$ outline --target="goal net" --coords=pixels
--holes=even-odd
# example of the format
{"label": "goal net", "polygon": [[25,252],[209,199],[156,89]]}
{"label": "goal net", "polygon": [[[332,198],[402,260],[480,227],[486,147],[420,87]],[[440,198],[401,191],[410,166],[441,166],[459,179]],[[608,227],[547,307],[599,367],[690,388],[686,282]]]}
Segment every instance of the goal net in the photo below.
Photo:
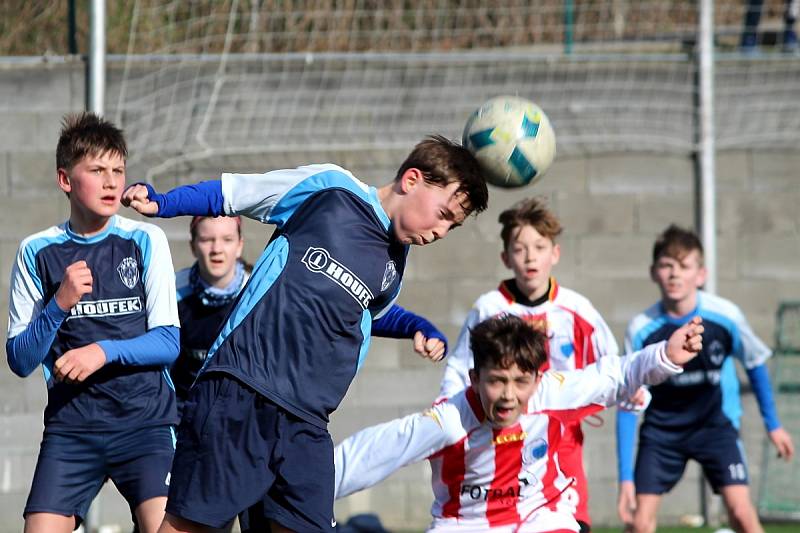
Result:
{"label": "goal net", "polygon": [[[131,167],[149,177],[194,168],[213,158],[216,166],[228,156],[279,157],[288,153],[317,154],[348,151],[406,150],[423,136],[435,132],[457,139],[467,117],[484,99],[503,93],[531,98],[545,109],[556,128],[559,155],[621,151],[692,153],[696,144],[696,3],[682,0],[559,0],[529,1],[291,0],[162,1],[140,0],[113,6],[109,19],[129,27],[118,34],[109,29],[109,64],[108,114],[123,126],[131,142]],[[795,146],[800,138],[800,106],[791,82],[800,75],[798,61],[767,50],[768,60],[742,58],[738,53],[722,54],[717,63],[718,148]],[[745,7],[738,1],[717,2],[716,22],[719,50],[737,50]],[[778,28],[782,3],[766,1],[761,29]]]}
{"label": "goal net", "polygon": [[[777,315],[775,359],[774,363],[773,384],[778,412],[784,429],[796,438],[800,433],[800,302],[785,302],[780,305]],[[765,518],[779,520],[793,519],[800,520],[800,493],[797,489],[797,481],[800,477],[800,468],[794,460],[790,464],[775,456],[775,450],[771,445],[765,444],[758,506],[759,514]]]}

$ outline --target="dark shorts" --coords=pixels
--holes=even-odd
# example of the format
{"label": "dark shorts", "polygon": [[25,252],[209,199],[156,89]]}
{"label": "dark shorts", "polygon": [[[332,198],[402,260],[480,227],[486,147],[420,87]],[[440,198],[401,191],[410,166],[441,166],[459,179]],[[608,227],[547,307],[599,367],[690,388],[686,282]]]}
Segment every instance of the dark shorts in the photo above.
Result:
{"label": "dark shorts", "polygon": [[333,445],[328,432],[295,416],[230,376],[218,373],[204,375],[193,387],[180,426],[167,508],[170,514],[211,527],[222,528],[231,522],[238,514],[257,502],[264,501],[264,516],[296,531],[332,531],[334,482]]}
{"label": "dark shorts", "polygon": [[131,430],[110,432],[85,432],[81,433],[49,430],[44,434],[29,496],[23,514],[41,512],[76,517],[76,526],[82,522],[91,503],[106,479],[111,479],[128,503],[132,511],[141,503],[151,498],[167,496],[170,470],[175,446],[175,435],[172,426],[156,426]]}
{"label": "dark shorts", "polygon": [[691,431],[677,433],[643,426],[640,438],[635,470],[635,482],[637,494],[662,494],[671,490],[680,479],[689,459],[697,461],[702,467],[705,476],[716,493],[722,487],[730,485],[748,485],[747,464],[736,429],[729,425],[697,428]]}

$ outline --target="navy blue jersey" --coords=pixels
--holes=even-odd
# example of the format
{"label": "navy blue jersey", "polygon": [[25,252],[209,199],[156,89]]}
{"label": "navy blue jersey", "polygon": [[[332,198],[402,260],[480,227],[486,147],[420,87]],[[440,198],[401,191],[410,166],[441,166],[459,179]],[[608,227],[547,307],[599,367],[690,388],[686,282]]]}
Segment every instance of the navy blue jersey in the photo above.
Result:
{"label": "navy blue jersey", "polygon": [[21,244],[12,274],[8,338],[23,332],[53,298],[61,283],[66,267],[79,260],[86,261],[93,277],[92,293],[85,295],[70,311],[59,327],[42,365],[48,388],[48,402],[44,416],[45,426],[84,431],[104,431],[176,423],[173,386],[163,365],[143,366],[109,362],[82,383],[72,384],[56,381],[52,374],[54,362],[67,351],[100,341],[132,339],[160,326],[178,327],[178,321],[172,264],[165,235],[157,226],[113,216],[103,233],[87,238],[74,234],[65,223],[28,237]]}
{"label": "navy blue jersey", "polygon": [[698,291],[698,307],[689,315],[679,318],[668,316],[659,302],[631,320],[626,335],[626,351],[635,351],[648,344],[668,339],[671,334],[694,316],[702,316],[705,330],[703,334],[703,348],[699,355],[685,366],[684,372],[657,386],[651,387],[652,400],[645,414],[644,424],[664,428],[689,428],[705,425],[724,425],[729,423],[738,426],[733,414],[738,403],[731,408],[726,402],[739,400],[728,395],[723,402],[723,379],[737,378],[732,371],[730,356],[738,357],[748,369],[761,365],[771,355],[770,351],[752,331],[738,307],[724,298]]}
{"label": "navy blue jersey", "polygon": [[325,428],[330,413],[336,409],[363,361],[368,348],[372,321],[392,304],[400,289],[408,247],[395,239],[390,231],[390,222],[378,199],[376,189],[364,184],[336,165],[313,165],[291,170],[282,170],[256,175],[222,174],[222,190],[226,215],[239,214],[278,226],[275,233],[257,262],[229,317],[209,352],[204,372],[224,372],[232,375],[282,407],[312,424]]}
{"label": "navy blue jersey", "polygon": [[[180,352],[170,371],[179,403],[185,401],[189,391],[205,361],[209,350],[220,331],[235,302],[234,298],[219,305],[207,305],[200,294],[195,291],[190,280],[192,267],[179,271],[176,275],[176,286],[178,301],[178,311],[181,323]],[[239,291],[249,275],[245,274],[239,287]]]}

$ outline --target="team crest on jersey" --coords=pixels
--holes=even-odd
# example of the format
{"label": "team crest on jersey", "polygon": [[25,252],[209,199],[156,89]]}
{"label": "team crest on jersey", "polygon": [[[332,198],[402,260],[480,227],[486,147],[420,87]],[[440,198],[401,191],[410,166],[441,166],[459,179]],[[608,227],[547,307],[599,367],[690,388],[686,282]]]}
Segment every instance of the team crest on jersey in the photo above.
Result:
{"label": "team crest on jersey", "polygon": [[131,257],[125,257],[117,267],[117,271],[123,284],[130,289],[133,289],[136,285],[139,279],[139,275],[138,266],[135,260]]}
{"label": "team crest on jersey", "polygon": [[300,261],[312,272],[322,274],[334,282],[342,288],[362,306],[366,310],[371,301],[374,297],[370,289],[351,271],[344,265],[333,257],[326,249],[322,248],[309,247]]}
{"label": "team crest on jersey", "polygon": [[397,275],[396,265],[394,261],[391,260],[387,262],[381,286],[381,292],[385,291],[391,286],[392,282],[396,279]]}
{"label": "team crest on jersey", "polygon": [[540,438],[528,443],[524,447],[522,453],[522,458],[523,464],[527,465],[535,462],[543,458],[547,454],[548,448],[547,442],[541,438]]}
{"label": "team crest on jersey", "polygon": [[725,357],[725,349],[723,343],[715,338],[708,346],[707,352],[712,363],[716,366],[721,366]]}

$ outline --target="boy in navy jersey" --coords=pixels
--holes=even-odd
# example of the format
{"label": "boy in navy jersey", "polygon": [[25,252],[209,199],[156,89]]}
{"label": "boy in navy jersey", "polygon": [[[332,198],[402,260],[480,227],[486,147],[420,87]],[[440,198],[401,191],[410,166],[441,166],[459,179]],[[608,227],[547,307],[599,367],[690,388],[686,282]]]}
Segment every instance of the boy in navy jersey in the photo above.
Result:
{"label": "boy in navy jersey", "polygon": [[661,291],[661,300],[634,318],[626,330],[625,349],[629,352],[666,338],[684,322],[695,316],[702,317],[705,328],[702,351],[697,358],[685,366],[684,373],[650,389],[652,398],[640,430],[639,447],[634,474],[632,457],[637,418],[630,413],[618,412],[617,441],[620,477],[619,515],[624,522],[632,523],[636,532],[653,532],[656,527],[656,515],[662,496],[678,482],[689,458],[698,461],[715,492],[721,493],[732,527],[738,531],[753,532],[762,531],[755,509],[750,500],[746,462],[738,436],[738,387],[733,398],[728,395],[726,380],[737,379],[729,356],[737,357],[744,365],[756,395],[769,437],[781,456],[789,461],[794,451],[791,437],[781,426],[776,412],[765,362],[772,353],[753,332],[739,308],[726,299],[699,290],[705,280],[702,245],[696,234],[672,225],[654,243],[651,277]]}
{"label": "boy in navy jersey", "polygon": [[261,500],[274,531],[332,531],[336,525],[333,519],[333,446],[327,430],[328,416],[336,409],[367,352],[373,321],[389,309],[400,291],[409,246],[430,244],[461,224],[470,213],[484,210],[489,195],[475,157],[467,150],[441,137],[431,137],[418,144],[400,167],[393,182],[378,188],[367,186],[345,170],[329,163],[258,174],[223,174],[219,180],[179,187],[162,196],[143,184],[129,188],[122,201],[146,215],[243,215],[277,227],[207,356],[203,372],[192,389],[181,426],[165,520],[160,532],[197,531],[227,527],[238,512]]}
{"label": "boy in navy jersey", "polygon": [[166,238],[158,227],[116,216],[125,182],[126,144],[121,130],[90,113],[65,117],[56,155],[58,186],[69,196],[70,220],[23,239],[11,274],[7,350],[9,368],[23,378],[41,365],[48,389],[48,403],[44,413],[44,433],[30,494],[24,511],[26,532],[70,532],[82,521],[91,502],[107,477],[111,479],[126,499],[143,532],[154,532],[163,517],[174,445],[173,425],[177,422],[174,391],[166,368],[178,355],[178,319],[173,269]]}

